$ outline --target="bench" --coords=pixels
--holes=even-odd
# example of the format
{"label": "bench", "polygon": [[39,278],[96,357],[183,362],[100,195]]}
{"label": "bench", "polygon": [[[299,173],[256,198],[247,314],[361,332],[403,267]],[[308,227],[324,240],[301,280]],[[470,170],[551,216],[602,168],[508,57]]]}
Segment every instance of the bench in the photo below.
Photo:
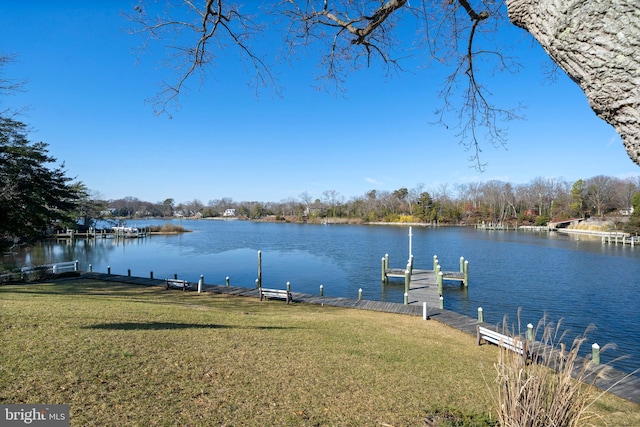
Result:
{"label": "bench", "polygon": [[70,261],[66,262],[27,267],[21,267],[21,274],[29,274],[37,272],[47,273],[51,273],[55,274],[64,271],[78,271],[78,261]]}
{"label": "bench", "polygon": [[259,288],[260,300],[261,302],[265,298],[267,299],[272,298],[285,299],[288,305],[292,301],[292,297],[291,292],[286,290],[272,289],[263,288]]}
{"label": "bench", "polygon": [[488,328],[480,326],[477,326],[477,345],[480,345],[482,340],[486,341],[515,352],[521,355],[524,363],[526,363],[528,355],[527,342],[519,338],[515,338],[498,332]]}
{"label": "bench", "polygon": [[174,288],[178,289],[182,289],[183,291],[190,290],[191,290],[191,286],[187,280],[177,279],[171,279],[167,278],[166,280],[165,278],[166,289]]}

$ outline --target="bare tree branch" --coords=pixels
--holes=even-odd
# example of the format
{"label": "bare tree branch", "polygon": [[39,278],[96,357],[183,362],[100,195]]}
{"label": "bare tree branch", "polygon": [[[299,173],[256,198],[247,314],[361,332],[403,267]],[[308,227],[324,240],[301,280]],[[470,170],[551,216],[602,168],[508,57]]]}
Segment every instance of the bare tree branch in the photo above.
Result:
{"label": "bare tree branch", "polygon": [[[456,117],[457,136],[465,147],[473,152],[470,161],[481,171],[484,166],[480,161],[481,147],[488,143],[498,147],[504,147],[507,130],[501,126],[503,122],[517,118],[516,110],[496,107],[491,103],[489,91],[480,82],[477,72],[476,58],[491,56],[501,70],[517,67],[497,49],[473,49],[480,33],[495,31],[496,22],[505,16],[504,3],[500,0],[446,0],[442,2],[423,0],[413,6],[406,0],[279,0],[271,3],[272,14],[288,21],[285,42],[290,53],[297,54],[300,47],[318,44],[325,47],[319,61],[324,74],[318,77],[326,84],[331,82],[337,91],[343,91],[347,75],[363,66],[382,65],[388,74],[404,71],[402,62],[408,51],[406,43],[402,44],[405,28],[399,29],[401,18],[424,24],[425,45],[431,57],[439,62],[452,62],[454,70],[441,93],[443,105],[438,121],[443,124],[449,115]],[[154,102],[158,112],[167,112],[167,105],[174,102],[185,89],[186,82],[196,74],[202,75],[207,68],[218,60],[217,55],[224,49],[234,48],[254,71],[256,86],[276,86],[270,68],[248,43],[249,39],[264,29],[238,7],[225,0],[204,0],[199,7],[196,0],[184,0],[179,19],[172,18],[169,10],[155,19],[139,5],[129,19],[139,27],[134,33],[148,36],[145,44],[163,38],[174,53],[168,60],[177,68],[178,79],[173,83],[166,84]],[[494,25],[480,32],[489,20]],[[265,15],[258,18],[269,23]]]}

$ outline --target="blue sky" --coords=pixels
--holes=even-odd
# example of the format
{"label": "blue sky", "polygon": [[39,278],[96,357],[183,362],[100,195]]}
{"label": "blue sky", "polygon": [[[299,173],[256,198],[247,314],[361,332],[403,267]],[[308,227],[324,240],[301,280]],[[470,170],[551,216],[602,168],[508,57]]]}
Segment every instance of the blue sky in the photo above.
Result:
{"label": "blue sky", "polygon": [[[603,175],[625,178],[640,175],[640,168],[629,159],[615,130],[593,114],[581,89],[561,72],[555,83],[549,83],[543,68],[549,64],[545,54],[521,29],[504,27],[499,35],[510,42],[523,68],[517,75],[485,75],[496,99],[504,106],[524,105],[525,120],[510,122],[507,149],[484,146],[481,159],[487,165],[483,174],[474,169],[467,151],[457,143],[456,132],[435,125],[439,88],[449,69],[416,66],[419,52],[407,52],[407,72],[389,78],[375,65],[349,76],[346,95],[315,89],[316,64],[311,55],[287,62],[274,57],[281,95],[268,88],[257,92],[250,84],[251,76],[235,55],[221,56],[202,87],[197,80],[189,81],[189,91],[180,98],[181,107],[168,116],[156,116],[147,100],[157,93],[160,83],[170,76],[159,61],[161,48],[138,55],[140,40],[126,32],[131,26],[119,12],[132,10],[136,2],[2,2],[0,8],[0,52],[18,55],[18,61],[2,70],[4,78],[26,79],[25,91],[2,99],[1,108],[28,108],[21,119],[32,127],[31,140],[49,143],[50,154],[65,163],[68,173],[108,200],[131,196],[151,202],[172,198],[179,202],[230,197],[235,200],[278,201],[305,193],[319,199],[326,190],[336,190],[345,200],[373,189],[390,191],[423,183],[425,190],[435,192],[445,184],[452,190],[456,184],[496,179],[522,185],[538,177],[560,178],[570,181]],[[277,43],[267,36],[265,43]]]}

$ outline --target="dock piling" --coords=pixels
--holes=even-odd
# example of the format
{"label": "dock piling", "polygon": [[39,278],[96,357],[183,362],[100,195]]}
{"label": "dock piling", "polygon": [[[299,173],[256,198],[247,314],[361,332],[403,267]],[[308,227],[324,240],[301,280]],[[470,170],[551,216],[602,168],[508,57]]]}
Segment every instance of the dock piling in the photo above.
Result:
{"label": "dock piling", "polygon": [[599,365],[600,363],[600,346],[596,343],[595,342],[592,346],[592,361],[595,365]]}
{"label": "dock piling", "polygon": [[262,287],[262,255],[260,249],[258,252],[258,276],[259,286],[257,287]]}

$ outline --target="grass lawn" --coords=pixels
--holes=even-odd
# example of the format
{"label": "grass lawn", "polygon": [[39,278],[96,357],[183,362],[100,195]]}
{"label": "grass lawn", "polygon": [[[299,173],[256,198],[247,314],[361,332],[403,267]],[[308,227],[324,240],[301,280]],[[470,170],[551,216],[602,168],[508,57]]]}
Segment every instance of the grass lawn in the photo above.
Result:
{"label": "grass lawn", "polygon": [[[467,414],[491,414],[495,405],[491,397],[496,374],[497,346],[475,346],[475,338],[434,321],[423,321],[420,317],[274,301],[190,292],[167,291],[163,288],[116,284],[80,279],[52,283],[0,286],[0,319],[3,332],[0,338],[0,403],[22,403],[71,404],[71,425],[122,426],[129,425],[152,426],[422,426],[434,411],[451,407]],[[594,405],[595,425],[640,426],[640,407],[607,394]]]}

